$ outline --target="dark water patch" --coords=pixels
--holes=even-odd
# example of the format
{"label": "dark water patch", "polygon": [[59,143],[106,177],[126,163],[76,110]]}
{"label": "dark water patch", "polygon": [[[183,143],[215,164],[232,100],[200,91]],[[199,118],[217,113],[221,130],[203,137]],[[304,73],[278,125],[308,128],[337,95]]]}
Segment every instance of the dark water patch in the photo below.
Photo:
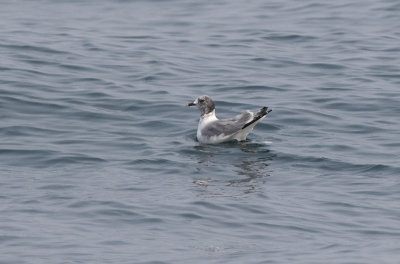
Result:
{"label": "dark water patch", "polygon": [[361,233],[359,234],[365,235],[369,237],[371,236],[376,237],[388,237],[386,236],[392,237],[396,237],[396,238],[400,237],[400,233],[399,231],[385,230],[380,229],[376,230],[366,229],[358,229],[354,231],[357,233]]}
{"label": "dark water patch", "polygon": [[400,50],[400,48],[398,47],[392,47],[394,48],[390,48],[383,50],[386,52],[390,53],[395,52],[399,52]]}
{"label": "dark water patch", "polygon": [[[361,172],[366,173],[377,173],[389,170],[396,169],[390,166],[379,164],[372,164],[370,165],[369,165]],[[398,167],[397,170],[398,171],[400,172]]]}
{"label": "dark water patch", "polygon": [[387,73],[391,72],[394,73],[398,73],[399,71],[400,70],[396,67],[392,65],[382,64],[378,64],[368,67],[368,69],[374,72],[383,72]]}
{"label": "dark water patch", "polygon": [[131,244],[125,241],[117,240],[106,240],[108,241],[104,241],[100,242],[101,245],[110,246],[125,246]]}
{"label": "dark water patch", "polygon": [[400,147],[400,142],[398,143],[393,143],[381,144],[382,146],[387,147]]}
{"label": "dark water patch", "polygon": [[[132,224],[132,223],[142,225],[147,225],[154,226],[154,224],[162,224],[166,222],[161,218],[155,217],[141,217],[143,218],[134,219],[136,220],[131,219],[127,219],[126,222]],[[156,227],[153,228],[156,229]]]}
{"label": "dark water patch", "polygon": [[153,75],[150,75],[142,77],[136,78],[135,77],[136,81],[140,81],[149,82],[156,81],[158,79],[157,76]]}
{"label": "dark water patch", "polygon": [[[138,264],[170,264],[173,262],[159,261],[146,261],[142,262],[138,262]],[[158,2],[163,0],[150,0],[156,2]],[[118,0],[121,1],[129,1],[127,0]]]}
{"label": "dark water patch", "polygon": [[[79,95],[86,98],[85,99],[93,102],[93,106],[100,107],[103,109],[116,110],[120,110],[126,112],[126,113],[131,112],[137,113],[139,111],[142,113],[146,112],[147,108],[148,110],[152,109],[151,101],[138,100],[134,98],[130,99],[118,98],[114,98],[107,93],[99,92],[95,93],[83,94]],[[149,114],[155,114],[151,111],[148,111]],[[74,101],[79,104],[80,101]],[[155,107],[156,107],[156,103],[153,103]]]}
{"label": "dark water patch", "polygon": [[352,151],[356,150],[356,148],[350,145],[337,144],[329,146],[329,148],[333,150],[333,151],[344,152]]}
{"label": "dark water patch", "polygon": [[74,164],[93,164],[105,162],[106,160],[96,157],[83,154],[65,154],[58,151],[51,150],[37,149],[0,149],[0,155],[5,163],[12,165],[18,165],[16,166],[43,168],[57,166],[62,166]]}
{"label": "dark water patch", "polygon": [[250,59],[253,61],[259,62],[263,62],[270,61],[270,59],[261,57],[258,57]]}
{"label": "dark water patch", "polygon": [[93,101],[93,106],[98,107],[102,109],[124,111],[120,114],[125,114],[129,112],[136,113],[140,111],[141,112],[145,112],[146,108],[149,108],[146,106],[147,107],[142,106],[144,105],[136,104],[134,100],[126,99],[112,99],[103,97],[105,98],[98,100],[97,98],[91,99],[89,99]]}
{"label": "dark water patch", "polygon": [[59,64],[59,67],[64,69],[69,70],[76,72],[99,72],[99,70],[93,67],[88,67],[80,65],[72,64]]}
{"label": "dark water patch", "polygon": [[74,208],[87,208],[91,207],[104,206],[114,208],[127,209],[131,209],[135,208],[131,206],[122,202],[115,201],[109,200],[83,200],[85,201],[81,201],[75,202],[69,205],[69,207]]}
{"label": "dark water patch", "polygon": [[10,96],[0,96],[0,101],[3,105],[7,107],[8,110],[13,110],[14,112],[34,114],[47,114],[54,113],[54,111],[62,111],[68,109],[66,106],[58,103],[53,103],[38,101],[35,99],[28,98],[26,99],[18,98]]}
{"label": "dark water patch", "polygon": [[326,157],[300,156],[289,154],[277,153],[275,160],[278,160],[280,162],[290,163],[293,167],[318,168],[324,170],[328,172],[350,172],[359,174],[364,175],[369,175],[376,172],[393,174],[392,173],[399,172],[399,168],[387,165],[379,164],[355,163],[338,160],[327,158]]}
{"label": "dark water patch", "polygon": [[102,210],[97,210],[93,212],[91,212],[95,215],[99,215],[117,217],[131,217],[140,215],[130,210],[116,209],[100,209]]}
{"label": "dark water patch", "polygon": [[151,75],[146,76],[137,78],[136,81],[140,81],[149,82],[160,80],[173,78],[176,77],[176,74],[171,72],[161,71],[157,72],[156,72]]}
{"label": "dark water patch", "polygon": [[134,40],[132,41],[141,40],[156,40],[160,39],[159,37],[152,35],[112,35],[107,37],[112,38],[126,40]]}
{"label": "dark water patch", "polygon": [[323,202],[323,206],[324,205],[328,207],[335,207],[343,209],[344,208],[350,209],[354,209],[358,207],[357,205],[349,203],[343,202],[334,201],[334,202],[329,201],[327,202]]}
{"label": "dark water patch", "polygon": [[13,136],[11,137],[20,136],[40,136],[47,135],[45,136],[54,135],[62,135],[67,133],[67,131],[63,130],[59,130],[46,128],[42,128],[30,126],[22,125],[16,125],[18,126],[14,126],[0,127],[0,134],[4,135],[5,136]]}
{"label": "dark water patch", "polygon": [[0,70],[3,71],[11,71],[14,69],[9,67],[0,66]]}
{"label": "dark water patch", "polygon": [[386,79],[398,79],[400,78],[400,74],[371,74],[370,76],[381,78]]}
{"label": "dark water patch", "polygon": [[284,229],[284,230],[308,233],[319,233],[319,231],[314,228],[301,227],[297,225],[292,225],[278,224],[261,222],[259,223],[254,223],[255,226],[270,229]]}
{"label": "dark water patch", "polygon": [[[329,3],[313,3],[315,2],[308,3],[302,2],[304,3],[298,3],[301,5],[295,5],[295,8],[292,10],[304,10],[308,12],[310,12],[310,10],[322,10],[327,9],[330,7],[331,7]],[[290,10],[291,6],[286,7]]]}
{"label": "dark water patch", "polygon": [[93,122],[97,121],[99,122],[103,122],[106,120],[114,120],[112,121],[121,120],[127,120],[128,118],[127,116],[117,115],[114,114],[109,112],[104,109],[91,107],[85,108],[79,107],[79,109],[74,109],[74,111],[69,111],[71,112],[69,117],[71,118],[83,120],[87,120],[89,122]]}
{"label": "dark water patch", "polygon": [[33,209],[19,209],[15,210],[16,212],[24,214],[33,215],[45,215],[52,214],[52,211],[47,210]]}
{"label": "dark water patch", "polygon": [[264,37],[262,38],[266,40],[279,41],[291,43],[293,42],[296,43],[307,42],[311,41],[315,41],[317,38],[313,36],[306,35],[292,34],[282,34],[274,33]]}
{"label": "dark water patch", "polygon": [[380,132],[385,131],[385,129],[380,127],[364,124],[353,124],[349,125],[343,126],[344,130],[341,130],[344,132],[345,129],[346,133],[359,134],[371,134]]}
{"label": "dark water patch", "polygon": [[[163,165],[164,163],[164,166],[170,164],[170,160],[166,159],[155,158],[151,159],[152,158],[145,159],[141,158],[143,159],[136,159],[128,162],[129,165],[133,165],[151,169],[161,169],[157,166],[154,165]],[[154,167],[151,166],[153,165]]]}
{"label": "dark water patch", "polygon": [[[76,198],[72,196],[68,196],[52,193],[50,193],[43,196],[42,199],[55,201],[56,202],[62,202],[69,201],[74,199]],[[57,191],[57,190],[58,189],[54,190]],[[68,187],[67,190],[68,192]]]}
{"label": "dark water patch", "polygon": [[41,202],[37,199],[29,199],[31,200],[26,200],[22,202],[22,204],[35,205],[33,204],[39,205]]}
{"label": "dark water patch", "polygon": [[182,213],[180,214],[179,215],[179,216],[185,219],[192,220],[202,219],[203,217],[197,214],[191,213]]}
{"label": "dark water patch", "polygon": [[196,202],[192,202],[191,205],[200,207],[209,210],[207,209],[214,210],[223,211],[227,211],[228,209],[224,207],[216,205],[216,204],[211,203],[203,201],[194,201]]}
{"label": "dark water patch", "polygon": [[365,190],[361,191],[352,191],[351,193],[360,195],[365,196],[374,196],[381,197],[388,196],[389,194],[389,193],[385,191],[380,191],[368,190],[364,191]]}
{"label": "dark water patch", "polygon": [[39,189],[44,190],[66,190],[75,188],[75,186],[74,185],[62,184],[64,185],[58,184],[50,184],[52,185],[48,185],[39,187]]}
{"label": "dark water patch", "polygon": [[107,160],[97,157],[87,155],[79,154],[64,154],[64,155],[57,157],[48,158],[44,161],[47,163],[47,166],[64,166],[68,164],[97,164],[107,162]]}
{"label": "dark water patch", "polygon": [[382,11],[391,13],[395,13],[398,10],[400,10],[400,4],[395,2],[396,1],[388,1],[383,7],[381,6],[377,6],[372,10],[378,11]]}
{"label": "dark water patch", "polygon": [[293,117],[279,118],[276,119],[278,122],[287,124],[287,126],[307,127],[311,126],[318,127],[322,124],[320,123],[327,123],[325,122],[321,122],[317,120],[313,119],[302,119],[301,117],[295,118],[296,114],[293,114]]}
{"label": "dark water patch", "polygon": [[353,77],[349,79],[352,81],[363,83],[372,83],[376,81],[370,78],[362,77]]}
{"label": "dark water patch", "polygon": [[[99,144],[99,142],[94,140],[86,139],[63,139],[59,140],[55,140],[51,142],[54,144],[59,145],[94,145]],[[108,143],[105,143],[101,142],[106,145]]]}
{"label": "dark water patch", "polygon": [[[162,121],[146,121],[142,122],[136,123],[137,126],[144,127],[151,127],[156,130],[173,130],[174,128],[170,126],[170,124],[166,122]],[[158,134],[159,132],[154,130],[152,134]]]}
{"label": "dark water patch", "polygon": [[42,70],[23,67],[19,68],[6,68],[7,71],[11,71],[20,76],[26,78],[18,78],[12,81],[3,81],[10,84],[14,83],[19,85],[19,87],[31,87],[33,84],[32,80],[37,80],[38,77],[61,77],[64,75],[61,73],[56,72],[42,71]]}
{"label": "dark water patch", "polygon": [[150,190],[149,188],[137,187],[126,187],[124,188],[120,188],[119,191],[135,192],[145,192]]}
{"label": "dark water patch", "polygon": [[349,91],[353,90],[347,87],[333,86],[330,87],[321,87],[317,88],[318,90],[332,92],[343,92]]}
{"label": "dark water patch", "polygon": [[1,156],[4,163],[6,161],[12,164],[18,165],[24,165],[43,166],[42,161],[47,157],[56,155],[60,154],[58,153],[60,152],[43,149],[6,149],[2,148],[4,149],[0,149],[0,158]]}
{"label": "dark water patch", "polygon": [[[82,47],[86,50],[90,52],[97,53],[105,53],[106,51],[106,49],[102,47],[102,45],[98,43],[94,42],[84,42],[82,45]],[[62,37],[68,37],[69,35],[67,34]]]}
{"label": "dark water patch", "polygon": [[320,103],[326,103],[334,101],[338,100],[336,99],[338,98],[326,97],[321,97],[323,98],[318,98],[312,99],[313,102]]}
{"label": "dark water patch", "polygon": [[38,66],[52,66],[57,65],[59,64],[53,61],[48,61],[40,59],[31,58],[27,59],[29,58],[25,59],[24,58],[24,62],[26,62],[33,65]]}
{"label": "dark water patch", "polygon": [[231,207],[237,210],[244,211],[248,213],[254,214],[265,215],[269,213],[261,206],[257,205],[252,205],[250,206],[246,205],[230,204]]}
{"label": "dark water patch", "polygon": [[[104,80],[104,79],[92,77],[76,77],[71,80],[75,83],[81,83],[79,82],[86,83],[87,83],[91,85],[95,84],[99,84],[110,85],[110,83]],[[90,98],[91,96],[98,97],[107,97],[111,95],[104,92],[94,91],[96,92],[90,91],[82,91],[82,92],[78,94],[82,95],[86,95]]]}
{"label": "dark water patch", "polygon": [[304,64],[307,66],[313,68],[323,69],[332,70],[343,70],[347,68],[345,65],[334,64],[330,63],[312,63],[310,64]]}
{"label": "dark water patch", "polygon": [[12,44],[14,45],[6,44],[0,44],[0,47],[10,50],[17,50],[25,52],[29,52],[32,51],[42,53],[45,55],[54,54],[66,55],[71,53],[61,50],[59,50],[41,46],[27,45],[22,45]]}
{"label": "dark water patch", "polygon": [[271,123],[259,123],[258,125],[257,123],[257,128],[262,128],[260,129],[264,128],[265,130],[272,131],[278,131],[282,128],[281,127],[276,125],[272,125]]}
{"label": "dark water patch", "polygon": [[152,95],[162,95],[166,96],[170,94],[170,92],[166,90],[157,90],[153,91],[147,91],[147,93],[150,93]]}
{"label": "dark water patch", "polygon": [[0,238],[0,244],[8,243],[13,241],[21,239],[21,237],[17,236],[11,236],[5,235],[1,235]]}
{"label": "dark water patch", "polygon": [[238,92],[247,93],[255,91],[266,91],[264,92],[273,91],[285,91],[285,89],[283,88],[269,86],[257,85],[247,85],[249,86],[244,86],[226,87],[216,88],[217,91],[224,92],[231,91]]}
{"label": "dark water patch", "polygon": [[329,109],[333,109],[345,111],[360,112],[374,112],[376,111],[376,107],[375,105],[371,103],[368,103],[362,102],[361,101],[357,103],[338,102],[334,102],[326,104],[325,103],[325,107]]}
{"label": "dark water patch", "polygon": [[280,60],[276,60],[270,65],[274,68],[286,68],[299,67],[303,67],[304,65],[292,59],[278,59]]}
{"label": "dark water patch", "polygon": [[[312,116],[314,117],[312,118],[320,118],[319,121],[321,125],[325,123],[325,122],[329,122],[331,120],[342,120],[342,117],[339,115],[335,115],[332,113],[330,114],[329,112],[318,110],[319,111],[313,110],[303,109],[299,109],[297,112],[303,115]],[[291,111],[295,111],[297,109],[291,109]]]}

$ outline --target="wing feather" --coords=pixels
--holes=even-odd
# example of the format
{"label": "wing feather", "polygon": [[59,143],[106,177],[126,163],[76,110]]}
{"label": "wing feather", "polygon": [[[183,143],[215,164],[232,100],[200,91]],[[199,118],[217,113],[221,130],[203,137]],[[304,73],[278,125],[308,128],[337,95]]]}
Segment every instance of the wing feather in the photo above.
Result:
{"label": "wing feather", "polygon": [[231,119],[225,119],[217,120],[207,125],[202,131],[202,135],[211,137],[212,136],[220,135],[223,134],[227,136],[228,135],[232,135],[236,133],[248,122],[252,120],[254,115],[251,111],[246,111],[241,114],[238,115]]}

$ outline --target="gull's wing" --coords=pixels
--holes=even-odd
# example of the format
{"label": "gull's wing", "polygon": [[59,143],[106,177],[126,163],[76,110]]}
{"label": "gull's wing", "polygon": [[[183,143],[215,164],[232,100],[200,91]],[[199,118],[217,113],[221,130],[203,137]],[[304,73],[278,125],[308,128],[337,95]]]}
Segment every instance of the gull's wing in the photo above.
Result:
{"label": "gull's wing", "polygon": [[225,119],[217,120],[208,124],[205,128],[201,131],[202,135],[210,137],[213,136],[217,136],[223,134],[226,136],[234,134],[240,130],[241,130],[244,125],[253,119],[254,114],[248,110],[238,115],[231,119]]}
{"label": "gull's wing", "polygon": [[259,112],[257,112],[253,118],[253,120],[245,124],[242,128],[243,129],[251,125],[267,115],[269,113],[273,110],[269,109],[271,110],[268,110],[268,107],[264,107],[262,108],[261,108]]}

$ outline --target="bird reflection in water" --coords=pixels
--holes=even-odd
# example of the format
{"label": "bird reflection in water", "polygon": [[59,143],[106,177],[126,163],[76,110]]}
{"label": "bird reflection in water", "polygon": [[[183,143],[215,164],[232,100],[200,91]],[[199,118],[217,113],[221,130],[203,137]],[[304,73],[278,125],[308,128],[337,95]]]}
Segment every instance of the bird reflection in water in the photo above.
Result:
{"label": "bird reflection in water", "polygon": [[[256,179],[264,179],[270,175],[270,172],[268,168],[270,162],[274,159],[275,155],[270,153],[270,151],[265,144],[253,143],[249,141],[242,142],[238,142],[215,145],[199,145],[194,147],[197,153],[196,158],[197,156],[198,163],[212,170],[206,179],[197,179],[194,183],[206,187],[212,185],[213,180],[212,178],[221,171],[226,175],[227,167],[234,167],[230,171],[236,172],[236,176],[235,179],[223,180],[223,182],[228,183],[224,186],[231,186],[246,187],[245,193],[249,193],[254,192],[257,186]],[[196,169],[200,172],[203,168],[199,167]]]}

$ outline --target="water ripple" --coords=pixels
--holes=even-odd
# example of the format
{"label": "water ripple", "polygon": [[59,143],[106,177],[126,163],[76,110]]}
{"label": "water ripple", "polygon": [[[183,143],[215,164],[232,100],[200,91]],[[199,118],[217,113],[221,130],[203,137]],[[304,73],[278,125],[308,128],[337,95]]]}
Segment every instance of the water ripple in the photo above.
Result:
{"label": "water ripple", "polygon": [[[399,258],[399,141],[399,62],[398,4],[394,1],[257,1],[134,1],[19,1],[5,0],[0,2],[0,138],[0,231],[0,263],[59,263],[66,259],[72,263],[186,263],[324,263],[328,258],[330,263],[395,263]],[[218,118],[230,118],[247,109],[254,111],[265,105],[274,109],[270,116],[256,126],[246,141],[204,146],[195,139],[200,114],[197,109],[183,107],[202,93],[213,97]]]}

